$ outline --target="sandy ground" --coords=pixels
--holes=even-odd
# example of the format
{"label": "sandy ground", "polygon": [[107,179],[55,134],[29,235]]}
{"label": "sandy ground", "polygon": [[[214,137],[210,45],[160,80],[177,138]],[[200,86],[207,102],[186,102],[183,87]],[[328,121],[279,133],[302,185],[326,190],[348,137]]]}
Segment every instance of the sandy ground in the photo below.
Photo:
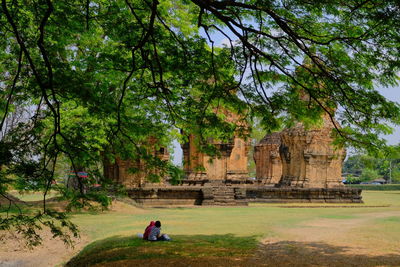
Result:
{"label": "sandy ground", "polygon": [[57,239],[53,239],[51,233],[46,231],[42,231],[41,235],[43,239],[43,244],[32,250],[28,248],[22,240],[17,235],[6,232],[0,232],[0,266],[4,267],[19,266],[55,266],[67,261],[84,247],[88,243],[87,238],[83,237],[80,239],[75,239],[75,244],[74,248],[69,248],[65,246],[63,242]]}
{"label": "sandy ground", "polygon": [[[32,249],[29,249],[24,242],[24,239],[17,234],[4,231],[0,231],[0,267],[14,267],[61,266],[85,247],[89,243],[89,239],[81,234],[80,239],[73,239],[74,243],[74,248],[68,247],[60,240],[52,238],[52,234],[48,231],[42,231],[41,236],[43,240],[41,245]],[[118,212],[122,211],[127,214],[137,214],[144,211],[141,209],[134,208],[123,202],[118,201],[114,201],[109,209]],[[61,202],[57,202],[57,206],[52,207],[62,211],[65,203]],[[8,204],[8,200],[0,197],[1,204]],[[21,203],[20,200],[9,195],[6,197],[10,197],[17,203]],[[33,201],[29,204],[35,203],[41,201]]]}
{"label": "sandy ground", "polygon": [[[74,248],[68,247],[60,240],[52,238],[52,235],[49,230],[41,230],[40,235],[42,238],[42,245],[38,246],[33,249],[28,248],[22,237],[16,233],[5,231],[0,231],[0,267],[7,267],[16,266],[20,267],[41,266],[53,266],[60,265],[68,260],[80,251],[83,247],[87,245],[89,241],[86,237],[81,235],[80,239],[72,239],[74,243]],[[7,198],[0,197],[0,205],[8,205],[10,198],[15,204],[26,203],[10,195],[6,195]],[[49,199],[48,203],[56,203],[55,208],[58,210],[62,211],[65,204],[64,202],[55,202]],[[41,201],[31,201],[29,204],[41,203]]]}

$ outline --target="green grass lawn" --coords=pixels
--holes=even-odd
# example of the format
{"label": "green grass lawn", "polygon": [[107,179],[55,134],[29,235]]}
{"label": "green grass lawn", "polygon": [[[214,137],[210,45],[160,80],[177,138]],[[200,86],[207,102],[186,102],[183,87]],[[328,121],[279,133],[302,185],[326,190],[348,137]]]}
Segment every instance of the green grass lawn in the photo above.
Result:
{"label": "green grass lawn", "polygon": [[[43,193],[39,192],[25,192],[11,191],[9,193],[23,201],[27,202],[34,201],[42,201],[43,199]],[[52,192],[48,192],[47,196],[46,194],[46,199],[49,199],[57,196],[59,194]]]}
{"label": "green grass lawn", "polygon": [[[94,214],[82,213],[73,215],[73,221],[80,226],[81,233],[93,241],[78,255],[69,264],[73,266],[85,266],[97,263],[104,263],[125,260],[155,259],[166,258],[191,258],[218,257],[222,259],[235,257],[244,258],[254,255],[256,246],[263,240],[290,240],[298,242],[329,242],[335,245],[341,244],[369,249],[377,245],[376,253],[397,252],[400,233],[400,191],[367,191],[363,193],[364,204],[303,204],[294,208],[294,204],[255,204],[248,207],[198,207],[176,208],[138,208],[120,202],[115,210]],[[168,233],[172,238],[173,242],[159,242],[153,243],[140,240],[136,236],[137,232],[141,234],[150,220],[160,220],[162,224],[162,232]]]}

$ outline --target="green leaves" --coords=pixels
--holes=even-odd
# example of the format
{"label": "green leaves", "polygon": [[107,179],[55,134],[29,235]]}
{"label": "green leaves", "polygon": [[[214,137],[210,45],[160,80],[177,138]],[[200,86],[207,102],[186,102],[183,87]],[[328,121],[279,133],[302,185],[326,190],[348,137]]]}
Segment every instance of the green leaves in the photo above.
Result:
{"label": "green leaves", "polygon": [[[195,134],[201,150],[218,157],[216,148],[207,144],[211,139],[230,143],[234,134],[248,135],[247,122],[256,119],[269,133],[301,121],[307,126],[319,123],[323,114],[339,121],[342,126],[334,129],[337,145],[349,145],[370,150],[383,148],[385,144],[379,135],[391,132],[389,125],[399,125],[400,106],[381,96],[375,89],[376,85],[392,86],[398,84],[400,27],[399,8],[396,1],[365,2],[312,1],[293,0],[285,1],[188,1],[104,0],[84,1],[78,0],[37,2],[28,0],[18,1],[2,0],[0,23],[0,116],[5,123],[1,130],[0,153],[0,165],[3,181],[20,189],[42,190],[46,192],[53,187],[78,206],[93,200],[99,201],[104,207],[109,203],[105,194],[86,193],[81,182],[78,192],[72,193],[52,184],[56,176],[63,176],[72,169],[84,170],[93,175],[92,179],[108,188],[109,184],[102,175],[102,161],[117,155],[124,159],[145,160],[149,169],[159,168],[159,175],[149,172],[149,178],[155,181],[160,175],[169,174],[176,183],[183,174],[167,162],[158,160],[148,152],[150,147],[168,147],[173,138],[184,139],[186,134]],[[231,39],[233,47],[218,48],[216,36]],[[57,236],[59,229],[48,224]],[[229,118],[228,113],[238,114],[236,119]],[[156,144],[149,142],[149,137],[155,137]],[[3,186],[1,192],[8,188]]]}

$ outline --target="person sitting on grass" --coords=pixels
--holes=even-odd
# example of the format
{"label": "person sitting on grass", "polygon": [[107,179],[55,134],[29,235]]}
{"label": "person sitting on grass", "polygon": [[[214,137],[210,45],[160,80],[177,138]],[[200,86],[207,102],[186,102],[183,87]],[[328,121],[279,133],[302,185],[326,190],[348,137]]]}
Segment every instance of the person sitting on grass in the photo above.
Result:
{"label": "person sitting on grass", "polygon": [[148,240],[149,235],[151,231],[155,226],[155,222],[153,221],[152,220],[148,226],[147,226],[143,235],[143,239],[146,240]]}
{"label": "person sitting on grass", "polygon": [[148,240],[151,241],[170,241],[170,237],[169,239],[168,235],[164,234],[161,235],[161,223],[160,221],[156,221],[155,223],[155,227],[152,228],[149,235]]}

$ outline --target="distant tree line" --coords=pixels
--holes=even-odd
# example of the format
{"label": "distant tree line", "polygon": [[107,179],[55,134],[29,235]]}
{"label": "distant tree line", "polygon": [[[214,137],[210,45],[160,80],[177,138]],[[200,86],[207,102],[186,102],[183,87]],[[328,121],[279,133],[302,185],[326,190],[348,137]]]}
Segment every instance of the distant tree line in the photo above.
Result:
{"label": "distant tree line", "polygon": [[392,153],[385,155],[377,155],[357,154],[349,156],[344,163],[343,168],[343,173],[346,178],[347,183],[354,183],[367,182],[372,181],[376,179],[381,178],[385,179],[387,183],[400,183],[400,163],[399,146],[397,146],[392,148]]}

